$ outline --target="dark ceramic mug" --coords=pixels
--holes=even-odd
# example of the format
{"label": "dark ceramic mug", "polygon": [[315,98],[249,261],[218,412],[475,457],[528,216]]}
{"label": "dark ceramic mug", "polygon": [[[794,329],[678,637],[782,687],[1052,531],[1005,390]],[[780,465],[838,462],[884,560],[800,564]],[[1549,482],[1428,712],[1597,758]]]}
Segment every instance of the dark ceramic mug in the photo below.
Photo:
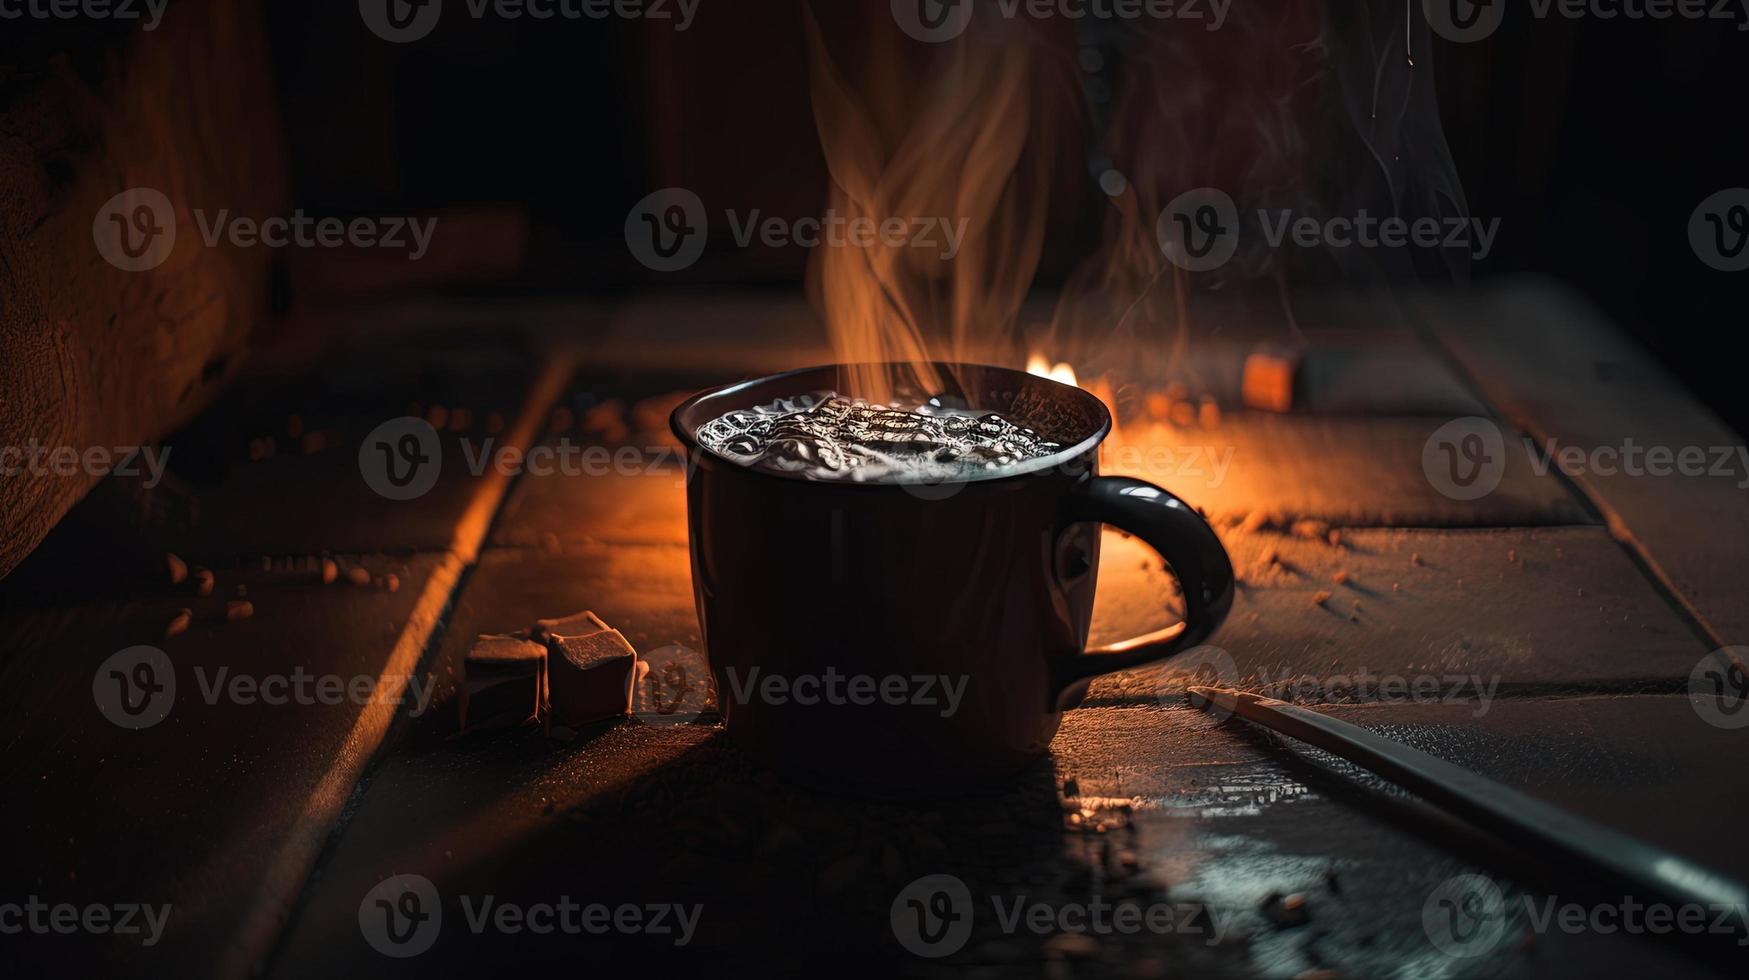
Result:
{"label": "dark ceramic mug", "polygon": [[[1010,369],[938,363],[948,395],[1031,428],[1064,450],[957,486],[828,482],[746,468],[699,447],[698,427],[726,413],[814,391],[845,389],[841,365],[806,369],[702,392],[675,409],[670,425],[695,460],[687,484],[692,571],[701,634],[730,737],[759,761],[805,782],[883,796],[932,795],[962,791],[1016,771],[1045,751],[1066,709],[1080,702],[1092,677],[1149,663],[1200,643],[1222,622],[1234,598],[1232,564],[1214,532],[1192,508],[1165,490],[1135,479],[1097,476],[1097,448],[1112,426],[1102,401],[1084,390]],[[1139,536],[1159,553],[1181,584],[1185,620],[1169,629],[1095,650],[1086,650],[1097,576],[1100,522]]]}

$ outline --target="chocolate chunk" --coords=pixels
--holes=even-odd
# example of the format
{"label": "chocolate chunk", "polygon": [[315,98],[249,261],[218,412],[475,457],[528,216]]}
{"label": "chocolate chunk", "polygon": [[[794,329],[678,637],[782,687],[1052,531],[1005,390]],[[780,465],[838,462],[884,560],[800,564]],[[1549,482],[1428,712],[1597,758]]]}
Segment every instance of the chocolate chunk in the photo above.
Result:
{"label": "chocolate chunk", "polygon": [[545,694],[546,647],[518,637],[505,635],[482,635],[476,641],[464,661],[465,675],[459,702],[461,724],[464,730],[502,724],[519,724],[541,713]]}
{"label": "chocolate chunk", "polygon": [[611,628],[591,611],[585,611],[561,618],[537,620],[531,635],[538,641],[550,636],[564,636],[579,637],[607,631]]}
{"label": "chocolate chunk", "polygon": [[[548,688],[553,717],[556,723],[572,727],[630,714],[632,690],[638,659],[636,651],[616,629],[605,628],[583,635],[549,635]],[[599,624],[592,614],[584,614]]]}

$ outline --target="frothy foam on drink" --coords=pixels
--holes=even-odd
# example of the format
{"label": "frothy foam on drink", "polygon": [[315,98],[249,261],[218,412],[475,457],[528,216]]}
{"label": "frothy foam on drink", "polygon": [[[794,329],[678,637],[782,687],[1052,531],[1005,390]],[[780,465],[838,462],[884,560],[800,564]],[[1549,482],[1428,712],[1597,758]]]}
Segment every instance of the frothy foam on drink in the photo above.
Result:
{"label": "frothy foam on drink", "polygon": [[1064,448],[995,413],[980,413],[944,406],[937,399],[911,410],[871,404],[829,392],[817,392],[725,414],[699,427],[696,436],[704,447],[739,464],[758,469],[832,481],[900,483],[974,479],[1020,463],[1054,454]]}

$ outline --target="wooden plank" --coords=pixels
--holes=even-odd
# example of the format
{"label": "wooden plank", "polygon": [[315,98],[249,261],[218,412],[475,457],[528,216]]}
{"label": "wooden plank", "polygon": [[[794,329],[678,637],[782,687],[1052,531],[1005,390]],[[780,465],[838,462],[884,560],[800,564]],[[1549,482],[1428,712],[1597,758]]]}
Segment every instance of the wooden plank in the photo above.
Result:
{"label": "wooden plank", "polygon": [[1524,459],[1509,459],[1499,487],[1482,501],[1459,501],[1439,492],[1423,470],[1423,454],[1429,438],[1444,420],[1286,415],[1254,412],[1222,415],[1218,425],[1209,428],[1150,423],[1125,427],[1105,445],[1103,458],[1106,472],[1136,476],[1160,484],[1223,523],[1236,523],[1259,511],[1284,525],[1301,518],[1322,520],[1338,526],[1496,526],[1581,524],[1593,521],[1585,507],[1555,480],[1535,474]]}
{"label": "wooden plank", "polygon": [[[171,5],[149,32],[133,21],[8,20],[7,74],[7,128],[0,149],[0,273],[0,446],[23,447],[33,441],[78,449],[149,444],[200,411],[236,370],[252,337],[271,315],[273,249],[203,248],[195,211],[260,217],[284,212],[287,195],[269,55],[259,5],[199,0]],[[73,476],[0,480],[0,578],[13,568],[97,482],[99,474],[80,472]],[[160,265],[129,272],[105,259],[92,236],[118,195],[140,186],[154,190],[152,226],[177,232],[134,244],[175,242]],[[125,218],[144,202],[128,199]]]}
{"label": "wooden plank", "polygon": [[[167,584],[162,551],[150,571],[129,578],[25,576],[60,592],[9,593],[0,628],[11,641],[0,655],[0,711],[11,717],[3,779],[19,789],[0,826],[20,846],[7,852],[6,879],[33,882],[60,901],[146,901],[172,904],[176,916],[166,941],[149,949],[130,941],[52,943],[19,955],[32,973],[56,964],[82,975],[138,971],[229,976],[251,974],[269,951],[355,784],[397,716],[415,710],[400,695],[426,653],[506,491],[510,476],[490,471],[437,518],[448,525],[437,550],[395,555],[334,552],[343,578],[326,586],[308,563],[216,563],[213,594],[197,597],[191,583]],[[141,643],[162,649],[175,676],[175,702],[162,722],[137,732],[116,726],[100,712],[106,658]],[[529,444],[571,370],[568,356],[553,358],[499,438],[515,447]],[[53,537],[24,568],[75,569],[102,529],[86,527]],[[261,512],[228,499],[255,487],[220,480],[207,497],[212,513],[238,515],[239,529],[268,520]],[[321,491],[340,479],[319,465],[319,455],[288,459],[289,485]],[[188,631],[166,638],[166,623],[184,605],[196,614]],[[413,524],[438,499],[401,502],[403,519]],[[226,623],[226,601],[246,597],[253,616]],[[385,580],[381,584],[349,585],[343,574],[357,567]],[[305,523],[296,554],[307,555],[322,539]],[[345,502],[343,490],[308,505],[312,514]],[[225,685],[234,674],[260,687],[260,698]],[[343,483],[362,484],[354,450]],[[189,848],[199,838],[211,851]]]}
{"label": "wooden plank", "polygon": [[1569,478],[1604,514],[1613,533],[1636,552],[1720,646],[1749,643],[1749,571],[1741,559],[1742,543],[1749,540],[1749,461],[1740,455],[1745,439],[1697,402],[1640,347],[1625,337],[1575,293],[1544,283],[1520,283],[1464,295],[1432,295],[1416,304],[1420,317],[1492,402],[1544,452],[1549,440],[1588,454],[1601,447],[1614,451],[1629,445],[1675,453],[1691,447],[1705,452],[1705,474],[1636,475],[1612,458],[1574,472]]}
{"label": "wooden plank", "polygon": [[[7,841],[0,877],[50,902],[172,904],[163,941],[148,949],[124,937],[50,936],[27,946],[0,943],[0,962],[10,958],[18,976],[63,969],[70,975],[213,975],[219,954],[311,791],[323,777],[361,708],[315,700],[314,679],[302,704],[240,703],[224,688],[234,676],[376,678],[386,650],[414,615],[416,602],[439,564],[434,555],[340,554],[342,563],[400,577],[398,591],[338,583],[325,587],[307,574],[220,569],[213,596],[201,599],[158,582],[139,584],[131,601],[71,599],[58,607],[0,613],[0,633],[8,637],[0,670],[0,716],[7,718],[0,772],[8,801],[0,810],[0,832]],[[142,643],[163,649],[175,669],[174,704],[161,723],[130,731],[108,721],[93,700],[100,666],[117,652]],[[255,615],[241,622],[224,622],[225,603],[245,585]],[[197,614],[188,632],[164,640],[164,627],[183,606]]]}
{"label": "wooden plank", "polygon": [[[939,968],[997,977],[1035,976],[1052,959],[1057,929],[1005,931],[992,904],[1202,903],[1224,931],[1097,936],[1088,963],[1119,972],[1162,961],[1212,975],[1294,975],[1313,968],[1371,976],[1408,963],[1452,967],[1422,930],[1422,909],[1442,880],[1461,873],[1489,873],[1512,900],[1544,901],[1559,886],[1532,857],[1511,852],[1421,806],[1335,774],[1191,711],[1120,708],[1070,712],[1048,763],[991,793],[930,803],[881,803],[817,793],[764,776],[714,728],[619,725],[557,745],[529,732],[437,744],[422,738],[386,760],[289,934],[272,974],[292,978],[342,975],[365,963],[390,975],[413,975],[434,957],[454,971],[485,968],[507,956],[536,969],[576,963],[580,937],[474,932],[464,923],[462,902],[491,893],[500,902],[698,902],[699,932],[685,948],[614,932],[587,938],[589,963],[603,969],[683,969],[706,961],[729,973],[776,972],[839,961],[891,974],[936,976],[894,940],[890,906],[903,888],[921,875],[953,874],[977,901],[968,942]],[[1469,732],[1399,705],[1355,710],[1359,719],[1531,787],[1554,785],[1555,798],[1609,821],[1633,806],[1634,787],[1615,777],[1649,763],[1631,737],[1655,716],[1680,731],[1680,698],[1637,698],[1606,702],[1526,702]],[[1547,934],[1526,945],[1527,922],[1515,917],[1504,940],[1478,963],[1490,973],[1581,976],[1605,966],[1696,972],[1695,965],[1643,937]],[[430,878],[443,902],[444,921],[430,952],[405,963],[381,958],[359,933],[359,901],[381,879],[408,872]],[[1277,926],[1261,910],[1271,892],[1305,895],[1312,920],[1304,927]],[[1658,785],[1691,790],[1707,780],[1691,764]],[[1072,800],[1059,788],[1074,779]]]}
{"label": "wooden plank", "polygon": [[[1233,656],[1237,676],[1228,682],[1256,689],[1302,677],[1323,680],[1354,676],[1360,669],[1408,678],[1476,676],[1506,691],[1685,691],[1688,677],[1708,648],[1686,619],[1667,604],[1615,541],[1601,528],[1373,530],[1342,532],[1338,548],[1323,540],[1228,529],[1222,536],[1243,581],[1227,623],[1210,641]],[[1163,599],[1171,588],[1156,560],[1132,541],[1101,554],[1101,600],[1095,611],[1095,642],[1105,642],[1159,628],[1175,618]],[[1149,703],[1162,696],[1177,700],[1187,671],[1168,664],[1099,679],[1090,690],[1093,703]],[[1263,560],[1271,550],[1280,561]]]}

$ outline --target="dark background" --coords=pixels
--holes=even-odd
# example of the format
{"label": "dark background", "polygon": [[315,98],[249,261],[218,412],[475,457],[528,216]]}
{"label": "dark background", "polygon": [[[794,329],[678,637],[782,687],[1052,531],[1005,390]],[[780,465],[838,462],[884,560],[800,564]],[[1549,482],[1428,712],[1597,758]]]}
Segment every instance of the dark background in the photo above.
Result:
{"label": "dark background", "polygon": [[[805,48],[797,0],[705,1],[688,33],[638,22],[476,20],[448,15],[431,36],[414,44],[388,45],[362,28],[355,4],[277,0],[270,17],[297,202],[316,211],[339,212],[494,203],[526,207],[532,240],[519,288],[575,289],[598,293],[687,282],[792,285],[802,276],[804,254],[711,254],[683,277],[657,279],[630,260],[619,237],[628,206],[653,189],[680,183],[717,204],[797,216],[819,211],[827,188],[809,107]],[[1495,253],[1472,268],[1475,280],[1522,273],[1555,276],[1576,286],[1640,339],[1739,431],[1749,430],[1732,344],[1745,278],[1703,266],[1687,246],[1686,224],[1696,204],[1719,189],[1745,185],[1742,95],[1749,40],[1735,22],[1537,19],[1515,4],[1497,34],[1471,45],[1435,41],[1432,60],[1443,124],[1473,214],[1502,221]],[[1046,286],[1067,272],[1065,242],[1092,245],[1097,221],[1052,230],[1059,251],[1040,276]]]}

